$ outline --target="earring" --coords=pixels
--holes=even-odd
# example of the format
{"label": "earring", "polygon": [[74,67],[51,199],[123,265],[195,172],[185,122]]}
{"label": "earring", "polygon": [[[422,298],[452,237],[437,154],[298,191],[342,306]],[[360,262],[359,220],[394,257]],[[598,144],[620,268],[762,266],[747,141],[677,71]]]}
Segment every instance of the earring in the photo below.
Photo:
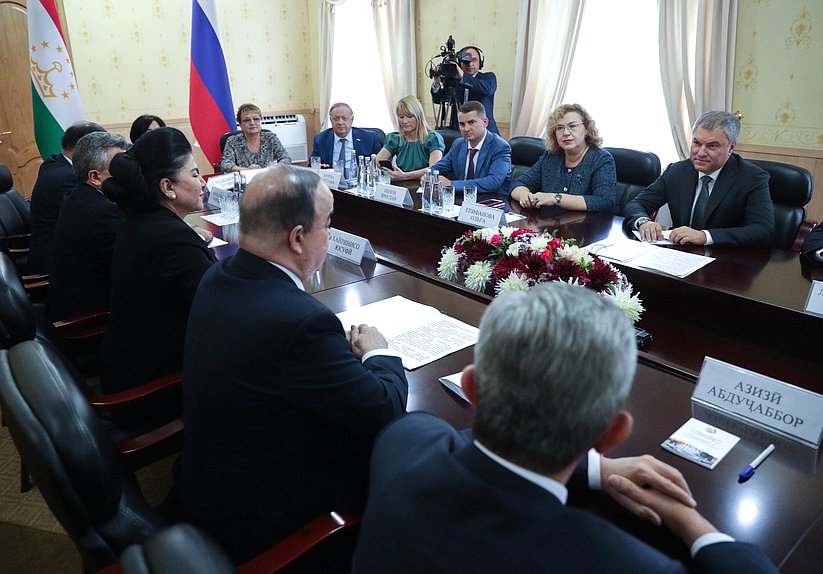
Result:
{"label": "earring", "polygon": [[173,191],[169,196],[168,196],[170,200],[175,200],[177,196],[176,195]]}

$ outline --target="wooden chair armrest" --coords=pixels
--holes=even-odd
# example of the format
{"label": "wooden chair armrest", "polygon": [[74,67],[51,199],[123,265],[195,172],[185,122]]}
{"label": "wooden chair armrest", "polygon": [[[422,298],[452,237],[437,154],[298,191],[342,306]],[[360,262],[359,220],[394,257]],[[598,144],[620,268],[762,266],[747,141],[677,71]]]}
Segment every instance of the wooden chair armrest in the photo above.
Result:
{"label": "wooden chair armrest", "polygon": [[106,309],[99,309],[52,323],[64,339],[73,341],[89,339],[101,336],[105,331],[110,315],[110,311]]}
{"label": "wooden chair armrest", "polygon": [[789,250],[790,252],[799,253],[801,252],[803,242],[808,235],[817,223],[815,220],[805,220],[800,226],[792,246]]}
{"label": "wooden chair armrest", "polygon": [[87,395],[87,398],[94,409],[101,411],[109,411],[139,403],[161,392],[181,385],[182,381],[182,373],[175,373],[160,378],[135,388],[120,392],[106,395]]}
{"label": "wooden chair armrest", "polygon": [[182,432],[184,427],[183,418],[178,418],[160,427],[148,432],[121,442],[116,445],[118,449],[122,454],[127,455],[137,452],[166,440]]}
{"label": "wooden chair armrest", "polygon": [[357,526],[361,523],[362,516],[358,513],[348,511],[344,512],[333,512],[321,516],[313,520],[252,560],[238,567],[238,574],[268,574],[279,571],[299,558],[316,546],[342,530]]}
{"label": "wooden chair armrest", "polygon": [[24,284],[43,281],[47,282],[49,278],[49,274],[31,274],[27,275],[21,275],[21,280]]}

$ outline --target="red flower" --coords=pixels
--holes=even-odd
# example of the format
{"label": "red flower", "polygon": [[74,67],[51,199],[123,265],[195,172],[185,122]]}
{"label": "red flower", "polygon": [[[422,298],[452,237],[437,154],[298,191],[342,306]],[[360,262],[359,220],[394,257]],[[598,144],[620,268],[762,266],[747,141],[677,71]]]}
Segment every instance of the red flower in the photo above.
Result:
{"label": "red flower", "polygon": [[497,235],[492,236],[490,240],[490,243],[495,246],[500,246],[502,242],[502,238],[500,234],[495,234]]}
{"label": "red flower", "polygon": [[546,264],[550,264],[554,260],[555,256],[554,250],[550,248],[546,248],[541,254],[540,252],[540,257],[544,260]]}
{"label": "red flower", "polygon": [[472,263],[487,260],[493,252],[494,248],[490,244],[483,240],[471,236],[462,242],[460,251]]}
{"label": "red flower", "polygon": [[596,256],[593,256],[593,264],[588,276],[591,282],[589,287],[598,292],[602,292],[607,288],[609,284],[616,283],[618,279],[617,273],[612,266]]}
{"label": "red flower", "polygon": [[510,238],[514,240],[519,237],[525,235],[533,236],[538,234],[531,230],[527,228],[518,228],[511,233]]}
{"label": "red flower", "polygon": [[586,285],[589,281],[583,268],[575,261],[568,259],[559,259],[554,262],[548,278],[549,281],[562,281],[567,282],[573,279],[577,279],[578,283]]}

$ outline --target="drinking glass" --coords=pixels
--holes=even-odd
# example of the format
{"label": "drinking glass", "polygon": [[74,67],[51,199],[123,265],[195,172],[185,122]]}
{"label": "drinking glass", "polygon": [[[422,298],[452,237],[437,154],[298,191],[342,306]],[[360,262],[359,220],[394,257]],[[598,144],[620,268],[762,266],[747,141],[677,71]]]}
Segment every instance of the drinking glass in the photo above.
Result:
{"label": "drinking glass", "polygon": [[391,184],[391,173],[389,170],[385,169],[381,169],[379,173],[379,183],[386,184]]}
{"label": "drinking glass", "polygon": [[443,213],[448,216],[454,205],[455,194],[454,193],[454,186],[448,185],[443,187],[442,191],[443,203]]}
{"label": "drinking glass", "polygon": [[311,169],[317,173],[319,173],[321,166],[320,156],[312,156],[310,159],[310,163]]}
{"label": "drinking glass", "polygon": [[464,193],[463,202],[464,204],[471,203],[477,203],[477,187],[473,185],[466,185],[464,188]]}

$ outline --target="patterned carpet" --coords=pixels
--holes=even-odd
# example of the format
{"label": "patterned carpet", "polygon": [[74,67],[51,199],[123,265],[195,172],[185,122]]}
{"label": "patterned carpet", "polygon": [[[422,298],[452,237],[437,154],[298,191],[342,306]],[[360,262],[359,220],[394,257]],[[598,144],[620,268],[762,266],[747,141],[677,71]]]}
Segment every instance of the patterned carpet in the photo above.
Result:
{"label": "patterned carpet", "polygon": [[[7,428],[0,426],[0,521],[57,533],[65,532],[52,514],[35,485],[26,493],[20,493],[20,459]],[[137,478],[143,492],[150,504],[157,505],[166,497],[172,485],[172,465],[176,456],[172,456],[138,471]]]}

